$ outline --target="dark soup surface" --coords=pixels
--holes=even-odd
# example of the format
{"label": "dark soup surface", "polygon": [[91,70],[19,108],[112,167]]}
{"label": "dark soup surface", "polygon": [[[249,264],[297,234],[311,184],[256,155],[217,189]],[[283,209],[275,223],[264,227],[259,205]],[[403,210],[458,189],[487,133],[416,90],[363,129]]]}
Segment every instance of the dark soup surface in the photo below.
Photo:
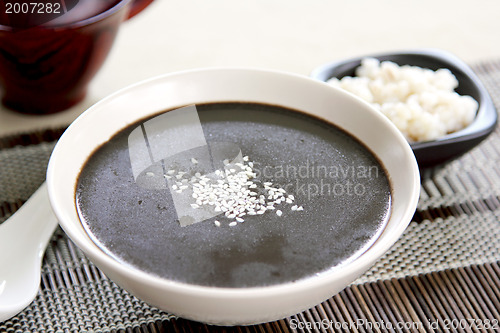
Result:
{"label": "dark soup surface", "polygon": [[199,105],[188,110],[174,110],[130,126],[117,134],[93,153],[82,170],[76,187],[76,199],[82,224],[96,244],[119,261],[155,275],[180,282],[198,285],[224,287],[242,287],[265,286],[295,281],[341,267],[358,256],[374,242],[385,226],[391,212],[391,188],[386,172],[373,154],[353,137],[333,125],[300,112],[276,106],[247,103],[215,103]]}

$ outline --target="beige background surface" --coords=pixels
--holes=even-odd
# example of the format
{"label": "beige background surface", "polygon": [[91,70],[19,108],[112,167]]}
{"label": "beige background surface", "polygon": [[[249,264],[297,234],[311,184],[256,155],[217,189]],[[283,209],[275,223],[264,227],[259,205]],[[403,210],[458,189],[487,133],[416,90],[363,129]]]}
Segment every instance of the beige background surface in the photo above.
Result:
{"label": "beige background surface", "polygon": [[139,15],[123,24],[111,53],[103,67],[91,84],[87,98],[77,106],[55,115],[43,116],[20,115],[0,107],[0,135],[17,133],[39,128],[54,127],[68,124],[89,106],[113,92],[132,83],[158,75],[192,68],[222,66],[255,67],[286,71],[307,75],[317,66],[330,61],[377,52],[429,47],[440,48],[451,52],[471,64],[500,57],[500,0],[422,0],[418,1],[384,0],[342,0],[155,0],[152,5]]}

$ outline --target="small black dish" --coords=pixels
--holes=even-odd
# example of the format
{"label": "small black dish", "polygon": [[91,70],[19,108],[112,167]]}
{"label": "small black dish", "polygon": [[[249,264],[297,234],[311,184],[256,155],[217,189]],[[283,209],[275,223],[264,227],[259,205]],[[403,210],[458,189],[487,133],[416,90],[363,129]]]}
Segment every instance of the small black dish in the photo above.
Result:
{"label": "small black dish", "polygon": [[480,104],[474,121],[465,128],[432,141],[410,143],[420,168],[432,167],[457,157],[468,151],[485,139],[496,127],[498,115],[491,98],[483,85],[477,76],[468,65],[455,56],[445,51],[434,49],[420,49],[395,53],[387,53],[370,55],[329,63],[316,68],[311,74],[312,78],[325,82],[334,77],[341,78],[345,76],[355,76],[355,69],[360,66],[362,58],[371,57],[384,61],[391,61],[399,65],[412,65],[435,70],[442,68],[447,68],[454,74],[460,84],[456,89],[457,93],[473,97]]}

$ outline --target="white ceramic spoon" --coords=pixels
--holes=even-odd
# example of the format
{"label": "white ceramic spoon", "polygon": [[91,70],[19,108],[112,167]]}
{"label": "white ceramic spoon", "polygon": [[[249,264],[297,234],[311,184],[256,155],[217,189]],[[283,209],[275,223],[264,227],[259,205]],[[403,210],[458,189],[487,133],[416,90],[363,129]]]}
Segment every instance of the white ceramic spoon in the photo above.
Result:
{"label": "white ceramic spoon", "polygon": [[40,285],[41,263],[45,249],[58,223],[57,219],[53,213],[49,201],[45,182],[16,213],[0,225],[0,323],[16,315],[29,305],[37,294]]}

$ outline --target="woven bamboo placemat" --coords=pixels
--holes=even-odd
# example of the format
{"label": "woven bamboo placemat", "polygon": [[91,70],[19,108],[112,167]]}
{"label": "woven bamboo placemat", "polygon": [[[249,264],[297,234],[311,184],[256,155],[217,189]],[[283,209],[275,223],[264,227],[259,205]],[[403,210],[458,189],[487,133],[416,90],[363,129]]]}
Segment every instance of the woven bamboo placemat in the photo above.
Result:
{"label": "woven bamboo placemat", "polygon": [[[181,319],[150,306],[131,295],[116,285],[88,260],[59,228],[54,235],[44,258],[40,290],[34,302],[16,317],[0,324],[0,332],[191,332],[195,331],[212,332],[425,332],[500,332],[500,189],[500,129],[498,129],[480,145],[462,157],[444,165],[423,172],[420,202],[412,222],[398,242],[366,273],[338,294],[309,310],[276,322],[244,327],[216,327]],[[0,138],[0,224],[19,208],[44,180],[47,163],[54,144],[64,129],[52,129],[37,132]],[[491,94],[496,106],[500,111],[500,61],[487,61],[472,66]]]}

